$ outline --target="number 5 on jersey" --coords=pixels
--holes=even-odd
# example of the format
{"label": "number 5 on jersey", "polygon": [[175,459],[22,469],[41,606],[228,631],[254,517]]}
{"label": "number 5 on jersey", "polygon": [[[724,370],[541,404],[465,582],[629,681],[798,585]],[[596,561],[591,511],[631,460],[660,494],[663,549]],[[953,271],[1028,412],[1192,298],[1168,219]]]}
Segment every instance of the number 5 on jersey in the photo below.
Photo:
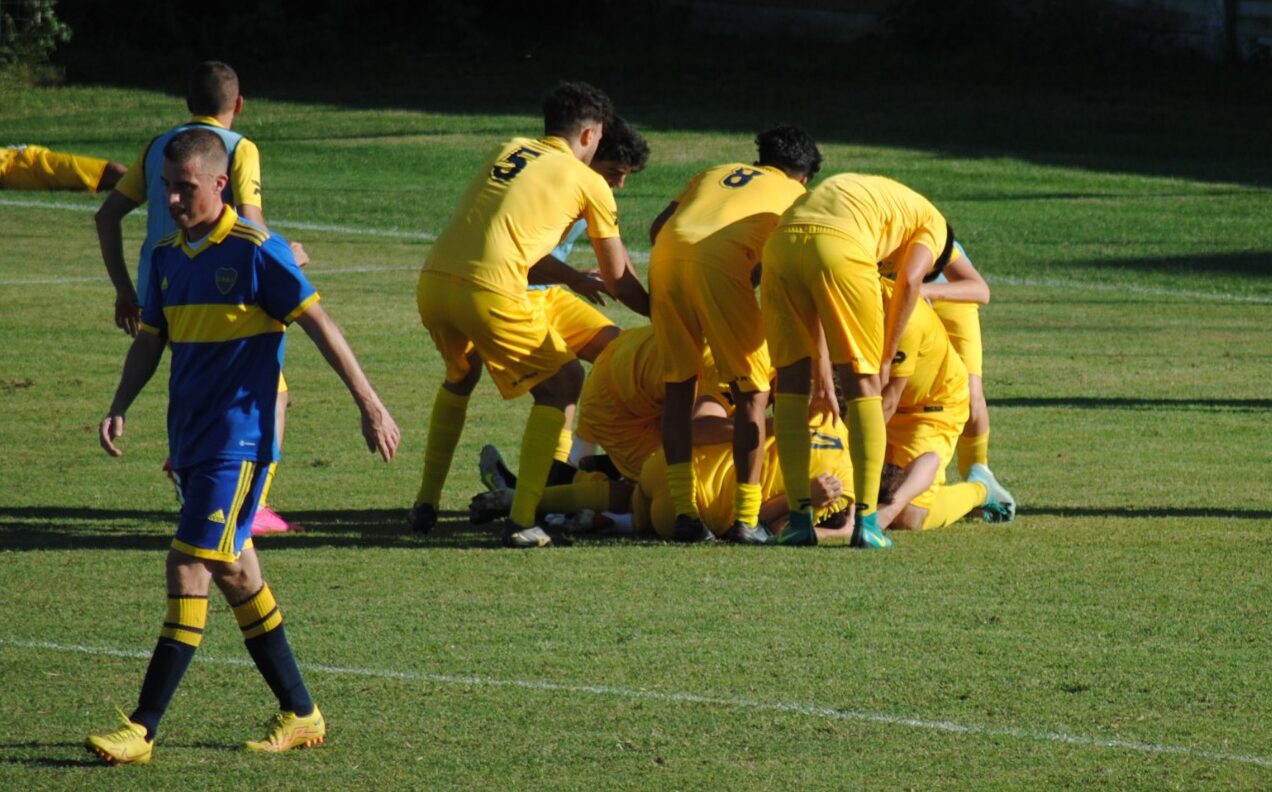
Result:
{"label": "number 5 on jersey", "polygon": [[492,177],[498,181],[511,181],[530,161],[526,157],[536,158],[541,156],[541,152],[523,146],[509,153],[501,162],[506,164],[496,164],[492,169]]}

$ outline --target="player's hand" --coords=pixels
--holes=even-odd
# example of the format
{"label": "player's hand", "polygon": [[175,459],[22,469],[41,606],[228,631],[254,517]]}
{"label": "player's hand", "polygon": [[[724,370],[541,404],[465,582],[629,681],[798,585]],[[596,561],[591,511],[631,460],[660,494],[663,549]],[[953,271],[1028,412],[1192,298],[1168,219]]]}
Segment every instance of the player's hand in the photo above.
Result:
{"label": "player's hand", "polygon": [[102,420],[99,426],[99,440],[102,447],[110,456],[119,457],[123,455],[123,451],[114,444],[123,435],[125,419],[123,415],[107,415]]}
{"label": "player's hand", "polygon": [[810,481],[810,504],[817,509],[822,509],[836,502],[843,494],[843,486],[841,481],[833,475],[827,472],[823,472]]}
{"label": "player's hand", "polygon": [[392,417],[381,404],[377,410],[364,412],[362,418],[362,431],[367,444],[368,450],[374,453],[378,452],[385,462],[392,461],[400,441],[400,431]]}
{"label": "player's hand", "polygon": [[599,272],[594,271],[580,272],[580,277],[575,279],[570,285],[572,291],[592,303],[599,306],[606,306],[605,298],[609,293]]}
{"label": "player's hand", "polygon": [[135,292],[129,294],[117,293],[114,310],[116,326],[134,338],[138,331],[138,325],[140,318],[140,308],[137,303],[137,296]]}
{"label": "player's hand", "polygon": [[290,242],[289,246],[298,267],[303,267],[310,263],[311,259],[301,243],[297,242]]}

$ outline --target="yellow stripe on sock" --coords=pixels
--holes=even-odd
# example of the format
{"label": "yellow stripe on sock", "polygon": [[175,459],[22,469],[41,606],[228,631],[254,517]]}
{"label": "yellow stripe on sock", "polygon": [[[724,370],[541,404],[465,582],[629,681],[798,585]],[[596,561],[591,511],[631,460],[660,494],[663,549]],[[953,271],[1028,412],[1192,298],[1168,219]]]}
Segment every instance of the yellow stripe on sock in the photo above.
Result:
{"label": "yellow stripe on sock", "polygon": [[281,612],[269,587],[265,583],[260,591],[244,602],[233,606],[234,615],[245,640],[256,637],[277,628],[282,624]]}
{"label": "yellow stripe on sock", "polygon": [[175,640],[193,647],[198,647],[201,643],[206,625],[208,606],[207,596],[179,596],[168,598],[166,618],[160,633],[161,637]]}

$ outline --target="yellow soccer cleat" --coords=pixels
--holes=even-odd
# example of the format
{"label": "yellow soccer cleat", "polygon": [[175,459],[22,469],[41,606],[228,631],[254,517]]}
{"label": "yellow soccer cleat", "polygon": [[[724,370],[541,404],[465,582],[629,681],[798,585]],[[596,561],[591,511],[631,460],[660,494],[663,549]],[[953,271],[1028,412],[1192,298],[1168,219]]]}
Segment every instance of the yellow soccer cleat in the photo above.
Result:
{"label": "yellow soccer cleat", "polygon": [[321,713],[316,707],[311,715],[302,717],[292,712],[277,712],[268,724],[269,731],[263,740],[245,742],[245,749],[252,752],[279,753],[298,747],[309,747],[324,742],[326,733],[326,723]]}
{"label": "yellow soccer cleat", "polygon": [[121,710],[119,714],[125,724],[112,732],[99,735],[90,735],[85,742],[85,747],[109,764],[148,764],[153,756],[154,742],[146,739],[147,730],[145,726],[131,721]]}

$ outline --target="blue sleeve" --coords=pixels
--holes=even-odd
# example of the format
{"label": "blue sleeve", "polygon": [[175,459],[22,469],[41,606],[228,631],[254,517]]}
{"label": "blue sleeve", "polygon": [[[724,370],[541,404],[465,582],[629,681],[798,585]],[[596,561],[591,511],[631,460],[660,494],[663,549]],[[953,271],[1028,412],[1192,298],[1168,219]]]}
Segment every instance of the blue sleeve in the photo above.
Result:
{"label": "blue sleeve", "polygon": [[561,242],[549,255],[563,262],[567,260],[576,242],[585,232],[587,228],[587,223],[585,219],[579,219],[570,228]]}
{"label": "blue sleeve", "polygon": [[281,236],[272,234],[259,249],[257,257],[257,276],[259,287],[258,302],[268,315],[285,323],[290,323],[318,298],[318,294],[296,263],[287,241]]}

